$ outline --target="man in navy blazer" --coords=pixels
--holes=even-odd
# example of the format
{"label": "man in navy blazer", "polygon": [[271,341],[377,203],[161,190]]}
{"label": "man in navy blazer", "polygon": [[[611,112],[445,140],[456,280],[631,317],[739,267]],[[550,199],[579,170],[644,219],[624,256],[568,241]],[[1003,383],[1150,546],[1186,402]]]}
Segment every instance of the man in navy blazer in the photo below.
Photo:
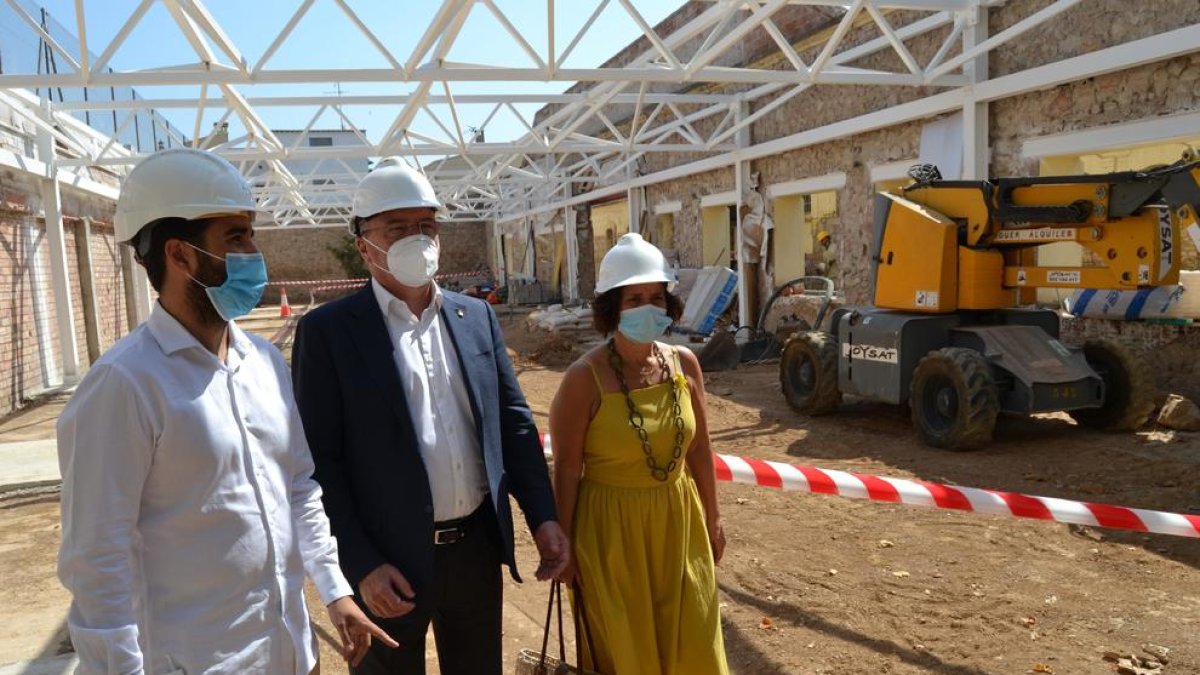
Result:
{"label": "man in navy blazer", "polygon": [[426,178],[398,158],[383,159],[355,190],[352,231],[373,279],[354,295],[311,311],[299,322],[292,358],[297,400],[345,574],[356,590],[356,599],[401,646],[393,651],[374,644],[354,673],[424,673],[425,634],[432,622],[442,674],[501,674],[502,563],[520,581],[515,564],[510,493],[518,500],[542,559],[536,577],[547,580],[567,566],[570,544],[557,522],[552,491],[538,433],[508,357],[495,314],[487,303],[439,288],[433,281],[439,254],[437,210],[441,205]]}

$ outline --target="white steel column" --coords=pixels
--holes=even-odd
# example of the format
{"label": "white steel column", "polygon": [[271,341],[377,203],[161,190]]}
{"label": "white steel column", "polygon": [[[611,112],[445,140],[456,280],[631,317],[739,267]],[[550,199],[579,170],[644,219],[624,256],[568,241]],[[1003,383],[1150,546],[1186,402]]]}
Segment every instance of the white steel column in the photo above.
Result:
{"label": "white steel column", "polygon": [[579,301],[579,260],[576,211],[574,207],[567,207],[563,209],[564,215],[564,233],[566,248],[566,294],[565,301],[568,305]]}
{"label": "white steel column", "polygon": [[501,221],[494,221],[493,230],[494,247],[496,258],[496,279],[497,287],[507,285],[507,273],[506,256],[504,248],[504,241]]}
{"label": "white steel column", "polygon": [[[57,177],[55,139],[47,127],[39,126],[37,134],[37,145],[39,157],[46,167],[46,174],[39,180],[48,243],[56,314],[56,326],[59,338],[61,364],[64,383],[71,383],[77,380],[80,374],[77,339],[74,327],[74,315],[61,204],[60,184]],[[54,124],[54,117],[49,108],[49,101],[45,98],[42,110],[43,118],[49,124]]]}
{"label": "white steel column", "polygon": [[[988,102],[977,102],[972,89],[968,88],[967,98],[963,106],[963,147],[962,180],[981,180],[989,177],[990,151]],[[988,39],[988,8],[976,7],[971,13],[963,37],[963,52],[973,49]],[[973,85],[989,80],[989,51],[982,51],[979,56],[964,63],[963,69]]]}
{"label": "white steel column", "polygon": [[134,307],[138,326],[148,319],[153,306],[152,289],[145,268],[135,262],[132,267]]}
{"label": "white steel column", "polygon": [[640,196],[642,189],[637,187],[630,187],[627,191],[626,195],[627,203],[627,212],[630,232],[642,234],[641,229],[641,210],[642,208]]}
{"label": "white steel column", "polygon": [[536,281],[536,233],[537,225],[535,216],[529,216],[522,220],[525,235],[524,264],[522,271],[522,276]]}
{"label": "white steel column", "polygon": [[94,363],[100,356],[103,350],[101,342],[100,307],[95,281],[95,268],[91,249],[92,237],[92,218],[86,217],[77,222],[75,238],[82,300],[83,304],[82,310],[85,323],[89,363]]}
{"label": "white steel column", "polygon": [[[736,201],[734,230],[736,234],[734,245],[736,249],[738,302],[738,326],[750,326],[753,321],[748,300],[748,286],[745,271],[746,262],[742,244],[742,229],[739,222],[743,201],[743,192],[749,183],[749,161],[739,161],[734,164]],[[739,149],[748,147],[750,143],[750,125],[746,125],[735,134],[736,144]],[[743,102],[738,105],[734,122],[738,122],[749,115],[749,103]],[[745,332],[738,332],[739,338],[747,337]]]}

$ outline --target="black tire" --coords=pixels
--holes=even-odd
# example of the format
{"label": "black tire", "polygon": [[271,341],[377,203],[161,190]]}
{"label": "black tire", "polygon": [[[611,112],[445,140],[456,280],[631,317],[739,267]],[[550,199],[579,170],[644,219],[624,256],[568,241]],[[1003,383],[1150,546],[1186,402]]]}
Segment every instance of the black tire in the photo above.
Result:
{"label": "black tire", "polygon": [[824,415],[835,411],[842,402],[842,395],[838,387],[838,352],[836,339],[828,333],[814,331],[798,333],[789,338],[783,349],[781,357],[780,374],[781,387],[788,404],[797,412],[812,416]]}
{"label": "black tire", "polygon": [[1147,423],[1155,407],[1156,385],[1149,366],[1143,358],[1125,346],[1109,340],[1087,341],[1083,350],[1086,361],[1100,376],[1105,385],[1105,400],[1102,407],[1076,410],[1069,413],[1080,425],[1098,430],[1114,432],[1136,430]]}
{"label": "black tire", "polygon": [[927,354],[919,363],[914,373],[911,389],[911,417],[915,430],[923,442],[934,447],[958,451],[979,449],[991,442],[1000,408],[998,394],[989,362],[980,352],[964,348],[946,348]]}

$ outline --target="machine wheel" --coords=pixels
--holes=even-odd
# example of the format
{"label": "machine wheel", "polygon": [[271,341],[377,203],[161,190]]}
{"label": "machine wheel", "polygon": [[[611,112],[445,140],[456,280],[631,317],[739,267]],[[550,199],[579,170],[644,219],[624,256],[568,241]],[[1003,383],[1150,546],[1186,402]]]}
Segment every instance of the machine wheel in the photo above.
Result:
{"label": "machine wheel", "polygon": [[1130,431],[1140,428],[1148,421],[1155,407],[1156,386],[1148,364],[1140,356],[1121,344],[1106,340],[1087,341],[1083,349],[1086,361],[1101,378],[1105,385],[1105,399],[1102,407],[1076,410],[1069,413],[1080,425],[1103,431]]}
{"label": "machine wheel", "polygon": [[974,450],[991,442],[1000,407],[998,394],[987,359],[977,351],[964,348],[945,348],[931,353],[922,359],[915,370],[911,387],[911,413],[913,424],[919,437],[928,445],[949,450]]}
{"label": "machine wheel", "polygon": [[838,388],[838,352],[836,339],[828,333],[813,331],[794,334],[787,342],[782,353],[780,369],[781,386],[786,400],[795,411],[814,416],[831,413],[841,404],[842,396]]}

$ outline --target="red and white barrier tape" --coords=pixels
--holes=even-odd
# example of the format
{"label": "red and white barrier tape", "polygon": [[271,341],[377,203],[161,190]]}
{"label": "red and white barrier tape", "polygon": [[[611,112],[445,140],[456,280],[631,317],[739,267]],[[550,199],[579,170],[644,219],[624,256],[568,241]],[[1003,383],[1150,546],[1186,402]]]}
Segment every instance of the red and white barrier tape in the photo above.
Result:
{"label": "red and white barrier tape", "polygon": [[295,281],[269,281],[267,285],[272,286],[284,287],[289,286],[313,286],[327,284],[359,284],[364,283],[369,279],[365,278],[357,279],[339,279],[317,280]]}
{"label": "red and white barrier tape", "polygon": [[[790,491],[823,494],[901,504],[1052,521],[1105,528],[1200,538],[1200,516],[1174,513],[950,485],[907,479],[884,477],[737,457],[731,455],[713,454],[717,479]],[[543,434],[542,438],[547,457],[551,456],[549,435]]]}
{"label": "red and white barrier tape", "polygon": [[[366,282],[369,278],[357,278],[353,279],[302,280],[290,281],[269,281],[267,285],[276,287],[299,286],[311,286],[327,284],[361,284]],[[434,276],[435,280],[458,278],[489,276],[488,270],[476,270],[468,272],[439,274]]]}

